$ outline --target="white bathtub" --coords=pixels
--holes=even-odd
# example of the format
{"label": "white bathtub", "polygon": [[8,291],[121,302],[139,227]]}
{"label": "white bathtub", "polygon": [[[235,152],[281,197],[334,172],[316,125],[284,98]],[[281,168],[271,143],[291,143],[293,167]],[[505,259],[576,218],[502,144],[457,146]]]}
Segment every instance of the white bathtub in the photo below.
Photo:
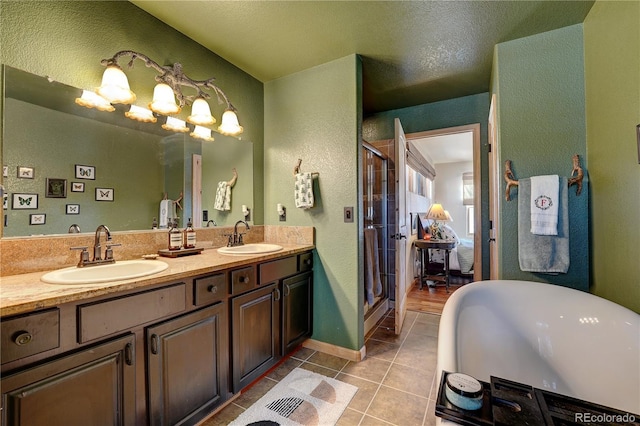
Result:
{"label": "white bathtub", "polygon": [[640,315],[615,303],[587,293],[559,286],[533,282],[500,280],[479,282],[466,285],[451,296],[445,305],[440,322],[437,359],[438,385],[442,371],[463,372],[488,383],[492,375],[636,414],[640,413]]}

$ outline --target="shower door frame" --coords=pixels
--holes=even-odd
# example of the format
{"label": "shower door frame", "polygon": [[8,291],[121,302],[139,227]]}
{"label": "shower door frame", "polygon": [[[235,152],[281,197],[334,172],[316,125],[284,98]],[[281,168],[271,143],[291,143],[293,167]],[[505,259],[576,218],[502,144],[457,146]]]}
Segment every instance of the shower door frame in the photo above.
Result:
{"label": "shower door frame", "polygon": [[[364,330],[366,334],[389,309],[389,302],[390,298],[389,289],[389,273],[388,250],[388,238],[389,234],[388,229],[389,224],[388,217],[388,196],[389,192],[388,187],[388,162],[389,158],[373,145],[363,140],[361,145],[362,149],[366,150],[382,160],[383,168],[381,173],[384,178],[383,192],[382,197],[384,205],[382,211],[382,225],[376,228],[380,230],[381,242],[379,246],[382,254],[380,259],[381,273],[381,277],[383,289],[383,296],[381,300],[372,307],[369,310],[364,316]],[[367,214],[364,204],[364,195],[366,183],[363,178],[363,230],[368,226],[366,218]],[[366,167],[366,159],[363,154],[363,167]],[[361,286],[364,290],[364,281]]]}

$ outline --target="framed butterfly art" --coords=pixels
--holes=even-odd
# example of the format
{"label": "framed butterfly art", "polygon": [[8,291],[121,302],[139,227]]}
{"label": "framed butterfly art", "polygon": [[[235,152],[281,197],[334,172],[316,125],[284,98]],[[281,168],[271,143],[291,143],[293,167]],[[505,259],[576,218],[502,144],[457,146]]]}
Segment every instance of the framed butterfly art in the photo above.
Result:
{"label": "framed butterfly art", "polygon": [[67,186],[67,180],[65,179],[50,178],[46,178],[46,188],[45,196],[48,198],[66,198]]}
{"label": "framed butterfly art", "polygon": [[30,214],[30,225],[42,225],[46,224],[46,214]]}
{"label": "framed butterfly art", "polygon": [[112,188],[95,188],[95,200],[98,201],[114,201],[114,189]]}
{"label": "framed butterfly art", "polygon": [[95,176],[96,172],[95,166],[80,165],[76,164],[75,167],[75,178],[78,179],[82,179],[95,180]]}
{"label": "framed butterfly art", "polygon": [[28,193],[12,193],[12,209],[17,210],[34,209],[38,209],[38,194]]}

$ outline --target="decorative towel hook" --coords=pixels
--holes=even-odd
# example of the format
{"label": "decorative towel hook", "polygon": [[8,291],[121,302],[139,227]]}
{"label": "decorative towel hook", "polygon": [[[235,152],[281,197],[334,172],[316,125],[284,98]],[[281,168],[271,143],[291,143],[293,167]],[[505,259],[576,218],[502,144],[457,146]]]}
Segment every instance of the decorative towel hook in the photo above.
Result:
{"label": "decorative towel hook", "polygon": [[[293,175],[295,176],[299,173],[301,173],[300,167],[301,165],[302,159],[298,159],[296,164],[294,167],[293,171]],[[320,174],[317,172],[312,172],[312,176],[317,176]]]}
{"label": "decorative towel hook", "polygon": [[[580,195],[582,190],[582,186],[584,174],[582,167],[580,165],[580,159],[578,154],[576,154],[572,157],[573,163],[573,168],[570,176],[568,180],[568,186],[577,185],[576,195]],[[507,184],[506,186],[505,195],[506,201],[511,201],[510,192],[512,186],[518,186],[519,182],[514,175],[511,168],[511,160],[505,160],[505,166],[504,179]]]}
{"label": "decorative towel hook", "polygon": [[233,168],[232,171],[233,175],[232,179],[227,182],[227,184],[229,187],[233,187],[235,184],[238,176],[236,168]]}

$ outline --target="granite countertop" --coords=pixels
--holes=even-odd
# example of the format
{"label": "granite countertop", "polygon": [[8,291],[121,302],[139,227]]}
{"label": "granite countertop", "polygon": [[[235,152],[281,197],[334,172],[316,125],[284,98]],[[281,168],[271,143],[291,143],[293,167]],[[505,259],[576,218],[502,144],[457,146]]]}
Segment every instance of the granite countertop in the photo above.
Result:
{"label": "granite countertop", "polygon": [[206,249],[200,254],[175,258],[161,257],[157,258],[170,266],[164,271],[144,277],[103,283],[82,285],[61,285],[44,283],[39,278],[49,271],[28,273],[24,274],[0,277],[0,316],[15,315],[62,304],[134,289],[141,289],[147,286],[227,269],[238,267],[256,262],[266,261],[300,253],[315,248],[313,245],[277,243],[284,248],[280,251],[266,254],[234,256],[220,254],[216,249]]}

